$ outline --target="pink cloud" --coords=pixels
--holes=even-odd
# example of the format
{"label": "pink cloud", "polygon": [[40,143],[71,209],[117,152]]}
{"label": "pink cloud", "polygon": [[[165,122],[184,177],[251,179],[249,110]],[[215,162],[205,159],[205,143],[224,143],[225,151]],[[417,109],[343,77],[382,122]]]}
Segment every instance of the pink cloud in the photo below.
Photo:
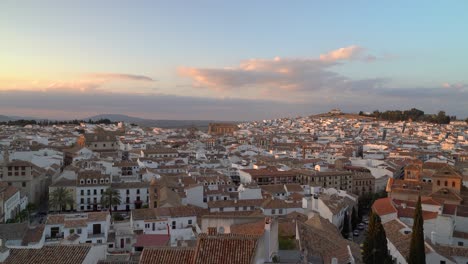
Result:
{"label": "pink cloud", "polygon": [[460,91],[468,90],[468,84],[460,83],[453,83],[455,84],[447,83],[448,82],[442,84],[443,89],[444,88],[449,89],[461,90]]}
{"label": "pink cloud", "polygon": [[151,78],[147,76],[141,75],[128,74],[112,73],[88,73],[90,74],[85,74],[84,77],[88,78],[106,80],[106,81],[117,80],[142,81],[147,82],[153,82],[155,81]]}
{"label": "pink cloud", "polygon": [[123,81],[130,82],[138,82],[151,83],[155,81],[151,78],[146,76],[129,74],[111,73],[90,73],[86,74],[81,74],[69,79],[57,80],[38,80],[16,79],[0,79],[0,90],[10,90],[33,91],[53,91],[76,92],[106,92],[106,86],[111,86],[113,87]]}
{"label": "pink cloud", "polygon": [[292,92],[302,92],[327,88],[336,89],[343,89],[350,86],[350,80],[346,77],[336,72],[332,71],[331,67],[338,64],[343,60],[351,60],[372,61],[377,59],[376,57],[365,53],[365,48],[354,45],[347,47],[338,49],[321,55],[317,58],[287,58],[275,57],[271,59],[249,59],[241,61],[237,67],[209,68],[181,67],[178,70],[178,75],[190,78],[193,82],[193,87],[206,88],[220,92],[236,91],[243,88],[248,89],[251,95],[255,89],[258,95],[264,95],[267,90],[271,96],[279,95],[279,97],[287,95]]}
{"label": "pink cloud", "polygon": [[354,45],[351,46],[337,49],[329,52],[325,54],[320,55],[320,60],[325,61],[329,61],[346,60],[355,58],[360,55],[361,55],[364,50],[362,47]]}

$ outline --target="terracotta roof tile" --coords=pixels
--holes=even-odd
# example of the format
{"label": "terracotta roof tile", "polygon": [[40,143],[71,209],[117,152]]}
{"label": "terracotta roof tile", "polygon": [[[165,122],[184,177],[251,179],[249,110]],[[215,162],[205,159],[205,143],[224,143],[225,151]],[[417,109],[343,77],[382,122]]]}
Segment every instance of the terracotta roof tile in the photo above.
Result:
{"label": "terracotta roof tile", "polygon": [[45,246],[40,249],[11,249],[9,256],[3,264],[22,264],[26,263],[43,264],[49,264],[53,263],[62,264],[70,264],[83,263],[91,247],[87,245],[58,245],[54,246]]}
{"label": "terracotta roof tile", "polygon": [[162,248],[144,248],[139,262],[141,264],[156,264],[160,263],[169,264],[187,264],[191,263],[195,252],[195,248],[189,248],[185,247],[177,248],[166,247]]}
{"label": "terracotta roof tile", "polygon": [[250,264],[252,261],[256,251],[257,243],[257,236],[237,235],[231,234],[211,236],[204,234],[199,236],[197,244],[197,249],[195,253],[193,264],[217,264],[221,263],[240,264]]}
{"label": "terracotta roof tile", "polygon": [[377,213],[380,217],[381,216],[393,213],[397,213],[397,210],[392,203],[392,201],[391,199],[387,197],[388,198],[383,198],[376,200],[372,206],[373,211]]}

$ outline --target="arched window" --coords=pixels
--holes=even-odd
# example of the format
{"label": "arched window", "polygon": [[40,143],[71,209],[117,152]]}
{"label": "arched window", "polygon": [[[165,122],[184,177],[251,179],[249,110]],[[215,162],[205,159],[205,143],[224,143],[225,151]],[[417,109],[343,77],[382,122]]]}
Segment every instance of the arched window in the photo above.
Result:
{"label": "arched window", "polygon": [[452,182],[452,187],[455,187],[456,183],[455,185],[455,181]]}
{"label": "arched window", "polygon": [[445,181],[444,184],[446,186],[448,186],[448,181]]}
{"label": "arched window", "polygon": [[440,186],[440,180],[437,180],[437,185]]}

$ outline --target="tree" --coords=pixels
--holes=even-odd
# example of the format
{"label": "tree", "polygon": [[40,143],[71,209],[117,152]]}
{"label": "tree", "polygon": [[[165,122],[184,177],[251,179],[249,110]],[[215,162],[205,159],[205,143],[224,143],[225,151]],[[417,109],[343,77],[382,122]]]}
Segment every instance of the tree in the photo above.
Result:
{"label": "tree", "polygon": [[344,217],[343,224],[342,232],[342,236],[346,238],[349,236],[350,230],[349,225],[350,227],[350,220],[347,212],[346,212]]}
{"label": "tree", "polygon": [[73,206],[74,200],[72,195],[70,191],[64,187],[60,187],[55,189],[55,190],[51,192],[50,197],[49,204],[51,208],[58,208],[61,213],[64,209],[66,209],[67,205]]}
{"label": "tree", "polygon": [[351,220],[351,225],[353,230],[354,230],[360,221],[359,217],[355,208],[353,207],[352,211]]}
{"label": "tree", "polygon": [[109,188],[104,191],[101,197],[101,206],[104,208],[109,208],[109,211],[112,216],[112,207],[114,206],[118,206],[121,202],[121,198],[120,194],[117,190],[110,188]]}
{"label": "tree", "polygon": [[417,201],[413,224],[411,241],[409,254],[407,258],[409,264],[426,264],[425,249],[424,231],[423,226],[424,222],[422,214],[421,197],[419,196]]}
{"label": "tree", "polygon": [[366,233],[366,237],[363,244],[363,251],[362,255],[364,263],[368,264],[380,262],[387,263],[392,263],[391,258],[388,252],[386,235],[379,216],[373,212],[371,212],[370,216],[368,229]]}

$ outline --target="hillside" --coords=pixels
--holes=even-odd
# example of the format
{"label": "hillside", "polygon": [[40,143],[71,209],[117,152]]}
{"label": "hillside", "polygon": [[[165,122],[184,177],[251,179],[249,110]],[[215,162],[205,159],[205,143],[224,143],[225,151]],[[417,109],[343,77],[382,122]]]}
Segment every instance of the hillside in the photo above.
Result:
{"label": "hillside", "polygon": [[94,121],[101,119],[108,119],[115,123],[120,121],[129,123],[133,123],[137,124],[141,126],[155,127],[168,128],[185,128],[194,126],[205,131],[208,127],[209,123],[218,122],[222,121],[210,120],[158,120],[146,119],[124,115],[116,114],[101,114],[87,118],[83,120],[88,120],[90,119]]}

